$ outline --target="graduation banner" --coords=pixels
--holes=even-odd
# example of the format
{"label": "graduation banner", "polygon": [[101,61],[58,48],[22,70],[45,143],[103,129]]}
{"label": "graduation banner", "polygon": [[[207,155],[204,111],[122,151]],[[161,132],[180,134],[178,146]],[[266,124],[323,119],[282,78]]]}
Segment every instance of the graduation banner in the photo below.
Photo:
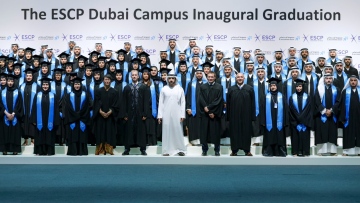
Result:
{"label": "graduation banner", "polygon": [[41,44],[47,44],[58,54],[68,49],[67,43],[74,40],[82,49],[82,54],[85,55],[95,49],[95,43],[102,42],[104,49],[117,50],[124,47],[124,42],[131,42],[133,50],[136,45],[142,45],[145,51],[150,54],[152,64],[158,64],[160,50],[166,50],[169,38],[175,38],[182,52],[187,47],[189,38],[196,38],[198,44],[202,49],[207,45],[214,45],[214,49],[220,49],[227,55],[231,55],[232,47],[239,46],[252,52],[257,48],[261,48],[271,63],[275,50],[282,50],[285,57],[289,56],[287,50],[290,46],[296,47],[298,51],[302,48],[309,48],[310,58],[314,61],[319,55],[328,58],[328,49],[333,48],[337,49],[338,58],[342,59],[347,54],[353,56],[354,66],[360,69],[360,29],[356,22],[360,17],[358,10],[359,2],[355,0],[346,0],[342,1],[332,0],[306,0],[299,2],[294,2],[283,0],[270,1],[266,0],[247,1],[243,0],[224,0],[215,4],[202,1],[184,0],[180,2],[171,2],[164,0],[155,0],[149,1],[141,0],[132,2],[111,0],[96,1],[92,0],[86,2],[67,0],[57,1],[33,0],[27,1],[15,0],[10,4],[3,4],[1,15],[3,29],[0,34],[0,45],[1,53],[6,55],[11,53],[10,45],[17,42],[20,47],[34,47],[39,54]]}

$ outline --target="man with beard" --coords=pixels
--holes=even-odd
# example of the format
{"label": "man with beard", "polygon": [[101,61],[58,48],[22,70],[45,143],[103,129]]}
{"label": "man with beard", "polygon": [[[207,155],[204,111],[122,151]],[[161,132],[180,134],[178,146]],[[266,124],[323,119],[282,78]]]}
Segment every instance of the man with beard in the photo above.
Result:
{"label": "man with beard", "polygon": [[226,104],[227,110],[227,119],[229,123],[229,130],[231,142],[231,148],[232,152],[230,156],[237,156],[239,149],[244,150],[246,156],[252,156],[250,151],[251,139],[253,132],[252,122],[256,120],[255,109],[255,96],[254,89],[250,86],[244,83],[244,76],[241,72],[236,75],[236,85],[230,87],[227,94]]}
{"label": "man with beard", "polygon": [[337,50],[335,49],[329,49],[329,57],[326,61],[327,64],[331,64],[333,67],[337,62],[341,61],[337,56]]}
{"label": "man with beard", "polygon": [[288,52],[289,53],[289,57],[284,60],[287,62],[288,62],[288,59],[294,57],[297,62],[298,58],[296,56],[296,51],[297,51],[295,47],[289,47]]}
{"label": "man with beard", "polygon": [[300,50],[300,54],[301,58],[297,61],[297,64],[300,70],[300,72],[303,72],[303,68],[306,62],[310,62],[313,63],[314,67],[315,65],[315,64],[309,57],[309,53],[308,48],[303,48]]}
{"label": "man with beard", "polygon": [[202,55],[201,50],[199,46],[194,46],[192,49],[192,53],[187,59],[191,62],[193,57],[198,56],[199,56],[199,60],[201,61]]}
{"label": "man with beard", "polygon": [[8,57],[12,57],[17,59],[18,57],[18,51],[19,45],[15,43],[16,44],[11,44],[11,48],[12,52],[10,53],[9,53]]}
{"label": "man with beard", "polygon": [[286,76],[287,77],[288,77],[290,70],[296,67],[297,67],[297,63],[296,59],[297,61],[296,57],[290,57],[287,60],[287,62],[286,66],[283,67],[283,72]]}
{"label": "man with beard", "polygon": [[146,116],[149,115],[148,110],[149,112],[150,90],[146,86],[138,82],[139,76],[137,70],[131,70],[131,82],[124,88],[123,97],[123,101],[124,111],[122,116],[126,122],[125,127],[125,140],[124,138],[125,146],[125,150],[122,155],[129,155],[131,147],[140,147],[141,155],[147,155],[146,150],[146,127],[145,122],[147,118]]}
{"label": "man with beard", "polygon": [[352,62],[352,57],[350,56],[345,56],[343,60],[345,66],[344,67],[344,72],[349,76],[353,75],[358,76],[359,76],[358,70],[357,69],[353,67]]}
{"label": "man with beard", "polygon": [[68,44],[68,49],[64,52],[70,55],[68,56],[73,55],[74,55],[74,48],[76,44],[74,41],[69,41]]}
{"label": "man with beard", "polygon": [[177,75],[177,82],[183,89],[185,93],[186,96],[187,94],[187,92],[188,86],[191,80],[191,74],[186,70],[188,70],[186,61],[180,61],[179,64],[179,73]]}
{"label": "man with beard", "polygon": [[162,152],[163,156],[167,156],[177,154],[184,157],[186,150],[184,143],[183,134],[184,136],[183,127],[183,122],[185,118],[185,98],[183,89],[177,84],[177,80],[174,71],[170,72],[167,78],[168,85],[164,87],[160,93],[159,104],[159,109],[157,117],[158,119],[158,123],[162,125]]}
{"label": "man with beard", "polygon": [[96,148],[95,155],[105,154],[108,153],[113,156],[113,147],[116,146],[116,120],[118,116],[119,110],[119,106],[118,93],[115,89],[110,86],[111,80],[111,76],[107,74],[104,78],[103,82],[104,86],[95,91],[94,112],[94,117],[93,115],[94,123],[94,132],[96,139]]}
{"label": "man with beard", "polygon": [[100,55],[100,56],[104,56],[105,58],[105,53],[103,49],[102,43],[95,43],[95,51],[101,54]]}
{"label": "man with beard", "polygon": [[[75,46],[74,49],[74,54],[70,55],[70,58],[69,56],[68,61],[73,62],[76,64],[75,67],[76,70],[78,62],[80,56],[82,56],[81,53],[81,47],[77,46]],[[87,59],[86,64],[88,61]]]}
{"label": "man with beard", "polygon": [[7,75],[7,86],[4,90],[0,91],[1,95],[0,108],[0,118],[2,118],[2,126],[3,128],[0,137],[0,149],[3,153],[3,155],[7,155],[7,152],[13,152],[13,155],[16,155],[21,152],[21,139],[22,135],[21,122],[20,122],[23,115],[23,109],[22,96],[20,92],[14,85],[14,75]]}
{"label": "man with beard", "polygon": [[276,52],[275,50],[275,61],[273,61],[269,66],[267,70],[268,72],[269,77],[270,76],[270,74],[271,76],[274,71],[274,67],[276,63],[281,63],[283,68],[284,67],[286,66],[286,62],[287,61],[283,60],[283,54],[281,50],[277,50]]}
{"label": "man with beard", "polygon": [[25,54],[25,52],[23,48],[19,48],[17,54],[17,61],[18,63],[22,63],[22,62],[26,61]]}
{"label": "man with beard", "polygon": [[302,86],[303,90],[303,92],[307,93],[312,99],[314,97],[317,86],[319,79],[315,72],[315,68],[312,63],[308,62],[307,62],[304,67],[304,71],[302,75],[302,79],[306,81],[305,82]]}
{"label": "man with beard", "polygon": [[318,57],[316,61],[317,67],[316,65],[315,72],[319,77],[321,77],[323,76],[322,73],[324,69],[325,65],[325,57]]}
{"label": "man with beard", "polygon": [[260,66],[264,67],[266,72],[268,72],[268,68],[267,59],[265,57],[265,53],[261,52],[258,52],[255,56],[255,69]]}
{"label": "man with beard", "polygon": [[[289,102],[289,115],[290,125],[292,129],[293,134],[291,139],[292,145],[292,156],[310,156],[310,130],[313,124],[312,120],[312,108],[311,101],[313,97],[304,92],[304,85],[305,81],[300,79],[296,79],[296,92],[290,97]],[[305,68],[306,71],[306,65]]]}
{"label": "man with beard", "polygon": [[339,112],[338,108],[339,106],[339,100],[341,96],[340,90],[332,84],[333,80],[333,75],[326,74],[320,79],[315,95],[315,114],[316,118],[315,123],[316,128],[315,131],[315,143],[317,147],[317,153],[321,156],[327,154],[334,156],[337,154],[337,143],[338,133],[337,116]]}
{"label": "man with beard", "polygon": [[286,80],[287,78],[285,74],[283,72],[283,66],[281,62],[276,62],[274,65],[274,72],[272,74],[269,78],[276,78],[282,81],[279,83],[278,84],[278,90],[282,93],[283,88],[283,84]]}
{"label": "man with beard", "polygon": [[168,59],[168,55],[166,50],[162,51],[160,51],[160,60],[168,60],[167,57]]}
{"label": "man with beard", "polygon": [[[325,65],[322,73],[323,76],[322,77],[326,74],[329,74],[334,75],[334,67],[330,65]],[[340,84],[340,81],[334,77],[333,80],[332,84],[336,87],[338,88],[343,84]]]}
{"label": "man with beard", "polygon": [[357,138],[359,137],[360,127],[359,123],[360,113],[360,86],[359,81],[356,75],[352,75],[354,76],[350,76],[341,94],[340,110],[339,121],[343,123],[344,126],[343,131],[343,156],[354,155],[360,155],[360,143]]}
{"label": "man with beard", "polygon": [[334,79],[335,77],[338,81],[338,85],[337,87],[341,90],[342,90],[344,86],[348,79],[348,78],[347,74],[343,71],[343,65],[342,61],[339,61],[335,63],[335,67],[334,65],[336,71],[334,73]]}
{"label": "man with beard", "polygon": [[202,56],[202,62],[208,62],[214,65],[215,63],[215,54],[213,49],[213,45],[207,45],[205,48],[205,50],[206,54]]}
{"label": "man with beard", "polygon": [[200,144],[199,139],[200,139],[201,131],[201,116],[199,103],[200,87],[207,81],[201,67],[199,67],[195,72],[194,76],[192,80],[188,85],[188,87],[186,99],[186,111],[188,115],[189,119],[188,123],[189,135],[189,142],[194,145],[199,144]]}
{"label": "man with beard", "polygon": [[300,77],[301,77],[301,73],[299,69],[300,68],[294,67],[296,68],[292,68],[289,72],[289,74],[286,81],[283,84],[283,91],[282,89],[283,94],[286,99],[287,104],[290,97],[293,93],[295,93],[296,88],[296,84],[295,80]]}
{"label": "man with beard", "polygon": [[64,123],[64,119],[65,115],[64,113],[66,109],[65,108],[65,104],[63,101],[63,99],[66,94],[66,83],[62,81],[62,78],[64,69],[58,68],[57,68],[53,70],[54,72],[54,79],[55,80],[50,83],[50,90],[55,96],[55,100],[59,105],[55,108],[58,108],[59,114],[56,116],[58,116],[59,124],[60,124],[56,132],[56,136],[55,143],[58,143],[61,147],[65,142],[66,144],[66,133]]}
{"label": "man with beard", "polygon": [[196,47],[196,39],[194,38],[190,38],[189,41],[189,43],[187,47],[184,51],[186,55],[186,57],[189,61],[190,56],[194,55],[193,54],[193,50],[192,50],[195,45]]}
{"label": "man with beard", "polygon": [[[166,59],[170,61],[171,61],[172,64],[175,65],[175,63],[180,61],[179,56],[180,51],[177,46],[176,41],[176,39],[172,38],[170,39],[169,40],[168,47],[166,51],[167,51],[167,57]],[[176,72],[175,73],[176,75]]]}
{"label": "man with beard", "polygon": [[[252,87],[253,87],[253,83],[257,78],[256,72],[255,74],[254,71],[254,62],[252,61],[248,61],[246,64],[246,70],[244,74],[243,73],[244,77],[244,83],[251,86]],[[264,67],[262,66],[258,66],[258,68],[264,69]]]}
{"label": "man with beard", "polygon": [[240,72],[242,73],[246,72],[245,68],[245,64],[249,61],[252,61],[251,56],[250,50],[243,50],[243,60],[241,61],[240,68]]}
{"label": "man with beard", "polygon": [[266,127],[263,144],[263,156],[269,157],[274,156],[284,157],[287,155],[286,142],[286,137],[284,132],[284,128],[287,124],[286,119],[286,104],[285,100],[283,96],[277,89],[277,83],[282,82],[275,78],[271,78],[267,81],[270,87],[270,91],[266,95],[265,105],[266,113]]}
{"label": "man with beard", "polygon": [[241,47],[233,47],[233,55],[230,60],[231,60],[231,63],[233,67],[234,67],[237,72],[244,72],[244,70],[241,70],[240,66],[241,62],[241,58],[240,54],[241,52]]}
{"label": "man with beard", "polygon": [[59,66],[59,60],[54,57],[56,56],[53,56],[53,49],[47,49],[46,52],[46,58],[43,60],[50,63],[51,65],[49,71],[51,71],[57,67]]}
{"label": "man with beard", "polygon": [[224,55],[222,51],[220,50],[216,50],[216,56],[215,54],[216,59],[214,65],[216,70],[218,70],[220,71],[216,73],[220,78],[220,74],[222,66],[222,62]]}
{"label": "man with beard", "polygon": [[192,59],[192,62],[188,69],[188,71],[191,75],[191,78],[193,78],[196,70],[199,68],[203,69],[202,68],[199,64],[200,60],[200,59],[198,55],[194,55]]}
{"label": "man with beard", "polygon": [[25,146],[29,144],[28,141],[29,137],[31,140],[31,144],[34,144],[34,136],[36,131],[36,127],[30,122],[32,110],[34,98],[35,96],[41,89],[37,84],[33,78],[34,73],[35,75],[35,70],[28,67],[25,71],[25,82],[21,85],[19,89],[22,96],[23,102],[22,100],[23,106],[23,113],[22,126],[24,133],[23,135],[24,141],[22,145]]}
{"label": "man with beard", "polygon": [[[124,56],[125,56],[125,61],[129,63],[130,63],[132,59],[136,57],[136,53],[135,52],[131,50],[131,43],[129,42],[124,42],[124,48],[125,52],[126,52]],[[125,77],[125,74],[124,75]]]}
{"label": "man with beard", "polygon": [[42,56],[42,58],[46,58],[46,50],[48,49],[48,45],[47,44],[43,44],[42,46],[41,44],[39,56],[40,54]]}
{"label": "man with beard", "polygon": [[105,53],[106,61],[107,62],[112,59],[113,59],[112,54],[112,50],[107,49],[106,51],[105,49]]}
{"label": "man with beard", "polygon": [[212,71],[208,73],[207,78],[208,82],[200,86],[199,104],[198,102],[200,112],[201,116],[201,126],[202,128],[200,136],[200,142],[202,145],[202,156],[206,156],[208,149],[208,143],[213,143],[215,146],[214,150],[215,152],[215,156],[220,156],[220,150],[221,128],[221,121],[224,104],[223,103],[223,89],[220,84],[215,82],[216,78],[216,74]]}

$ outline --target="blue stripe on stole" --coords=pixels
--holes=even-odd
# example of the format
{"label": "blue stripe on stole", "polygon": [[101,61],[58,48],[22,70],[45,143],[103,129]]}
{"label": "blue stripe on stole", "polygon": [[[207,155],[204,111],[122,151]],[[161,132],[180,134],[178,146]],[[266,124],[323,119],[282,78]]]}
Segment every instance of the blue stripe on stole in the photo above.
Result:
{"label": "blue stripe on stole", "polygon": [[[75,95],[72,91],[70,94],[70,100],[74,111],[76,112],[75,104],[75,100],[74,95]],[[80,108],[79,110],[83,107],[86,96],[86,94],[83,90],[81,94]],[[85,132],[86,126],[81,120],[80,122],[80,127],[81,131]],[[76,127],[76,123],[74,122],[75,123],[71,123],[70,126],[71,130],[72,130]]]}
{"label": "blue stripe on stole", "polygon": [[[34,97],[37,92],[37,83],[33,82],[31,90],[31,93],[30,98],[31,96],[30,103],[30,109],[28,117],[32,116],[31,115],[32,108]],[[25,99],[24,94],[26,84],[24,83],[23,83],[20,88],[20,91],[22,95],[23,100]],[[25,100],[23,103],[23,107],[25,110]],[[25,113],[27,111],[24,111],[24,115]]]}
{"label": "blue stripe on stole", "polygon": [[188,84],[189,84],[191,80],[191,76],[189,72],[186,72],[186,82],[185,87],[186,88],[182,87],[181,77],[181,73],[178,73],[177,76],[178,84],[183,88],[185,96],[187,94]]}
{"label": "blue stripe on stole", "polygon": [[69,62],[73,62],[74,60],[74,55],[71,55],[69,59]]}
{"label": "blue stripe on stole", "polygon": [[192,82],[192,86],[191,84],[192,88],[191,86],[192,89],[191,94],[192,92],[191,99],[191,107],[192,115],[195,116],[196,114],[196,89],[197,81],[195,78]]}
{"label": "blue stripe on stole", "polygon": [[[347,74],[346,75],[343,71],[342,73],[342,76],[344,80],[344,84],[345,86],[348,79]],[[335,71],[333,75],[334,75],[335,78],[338,78],[338,75],[336,71]]]}
{"label": "blue stripe on stole", "polygon": [[26,64],[23,60],[22,64],[23,64],[21,68],[21,77],[24,78],[25,78],[25,74],[26,75],[24,71],[25,71],[26,67]]}
{"label": "blue stripe on stole", "polygon": [[289,99],[292,94],[292,85],[293,81],[292,78],[291,78],[287,80],[287,101],[286,99],[287,103],[289,103]]}
{"label": "blue stripe on stole", "polygon": [[[334,105],[336,100],[337,94],[337,90],[335,86],[333,85],[331,85],[332,91],[332,105]],[[324,115],[321,115],[321,119],[324,124],[327,120],[327,118],[326,114],[322,114]],[[323,96],[322,103],[323,106],[326,107],[326,103],[325,99],[326,101],[325,97],[326,91]],[[336,124],[337,120],[337,119],[335,115],[333,113],[333,119]],[[326,88],[325,86],[324,88]]]}
{"label": "blue stripe on stole", "polygon": [[[295,107],[298,113],[300,113],[300,111],[298,107],[298,98],[296,93],[295,92],[292,96],[293,104]],[[301,109],[302,111],[307,103],[308,95],[305,93],[303,93],[302,101],[303,101],[302,105],[302,109]],[[300,133],[300,131],[304,131],[308,128],[303,124],[298,124],[297,127],[297,129]]]}
{"label": "blue stripe on stole", "polygon": [[[278,108],[277,117],[277,128],[279,131],[282,130],[283,126],[283,97],[281,93],[279,92],[278,91],[277,98],[278,102],[277,103],[277,110]],[[266,98],[266,127],[268,131],[272,131],[271,130],[273,126],[272,125],[271,104],[271,93],[267,93]]]}
{"label": "blue stripe on stole", "polygon": [[[226,93],[227,95],[226,86],[226,77],[222,77],[221,80],[221,84],[223,88],[223,98],[226,103]],[[230,77],[230,86],[236,85],[235,84],[235,77]]]}
{"label": "blue stripe on stole", "polygon": [[[48,124],[48,129],[50,132],[53,128],[54,114],[54,94],[51,92],[49,92],[49,103],[50,101],[49,107]],[[42,92],[39,92],[37,96],[37,127],[39,131],[41,131],[43,127],[42,116],[42,109],[41,105],[42,101]]]}
{"label": "blue stripe on stole", "polygon": [[158,111],[157,110],[156,93],[156,91],[155,86],[153,80],[150,87],[151,96],[152,106],[152,116],[155,118],[157,118]]}
{"label": "blue stripe on stole", "polygon": [[[349,114],[350,104],[350,100],[352,88],[351,87],[347,87],[349,88],[346,88],[345,105],[345,112],[346,110],[345,120],[346,120],[344,124],[344,127],[347,127],[349,123]],[[358,96],[359,98],[359,103],[360,101],[360,87],[357,87]]]}
{"label": "blue stripe on stole", "polygon": [[[1,92],[2,94],[2,100],[4,107],[8,113],[10,113],[8,107],[6,98],[7,88],[6,88]],[[18,97],[18,90],[14,90],[13,93],[13,109],[15,109],[15,107]],[[4,120],[6,125],[9,126],[10,124],[9,120],[7,118],[5,114],[4,116]],[[17,123],[17,119],[16,116],[15,116],[12,122],[12,124],[14,127]]]}
{"label": "blue stripe on stole", "polygon": [[[93,82],[91,83],[90,83],[89,87],[89,91],[93,101],[94,101],[94,82]],[[93,116],[93,110],[91,110],[90,113],[90,118],[94,117]]]}

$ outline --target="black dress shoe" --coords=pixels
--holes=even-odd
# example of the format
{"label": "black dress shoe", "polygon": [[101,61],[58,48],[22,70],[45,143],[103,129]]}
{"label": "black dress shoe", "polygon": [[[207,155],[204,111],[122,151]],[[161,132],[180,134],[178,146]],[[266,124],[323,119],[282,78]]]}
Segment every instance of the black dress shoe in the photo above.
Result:
{"label": "black dress shoe", "polygon": [[230,156],[237,156],[237,153],[231,153]]}
{"label": "black dress shoe", "polygon": [[123,155],[129,155],[129,150],[125,150],[122,154]]}
{"label": "black dress shoe", "polygon": [[145,150],[141,150],[141,155],[142,155],[146,156],[147,154]]}
{"label": "black dress shoe", "polygon": [[220,153],[216,151],[215,154],[215,156],[220,156]]}
{"label": "black dress shoe", "polygon": [[207,156],[207,152],[205,151],[203,151],[201,155],[203,156]]}

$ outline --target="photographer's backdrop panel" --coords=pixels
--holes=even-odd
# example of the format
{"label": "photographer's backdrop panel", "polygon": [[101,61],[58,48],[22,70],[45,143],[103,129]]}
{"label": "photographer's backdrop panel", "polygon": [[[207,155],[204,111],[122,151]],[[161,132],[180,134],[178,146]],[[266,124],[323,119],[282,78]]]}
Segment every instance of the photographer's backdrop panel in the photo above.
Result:
{"label": "photographer's backdrop panel", "polygon": [[272,1],[266,0],[249,1],[239,0],[205,1],[181,0],[182,1],[154,0],[122,1],[117,0],[85,1],[64,0],[60,1],[30,1],[14,0],[9,3],[2,5],[0,16],[2,27],[0,34],[0,47],[3,54],[9,54],[11,43],[17,43],[24,48],[29,46],[40,50],[40,45],[47,44],[58,54],[67,49],[67,41],[74,40],[81,48],[84,55],[94,49],[95,42],[102,42],[104,49],[119,50],[125,41],[131,42],[133,46],[140,45],[151,55],[152,63],[157,63],[159,59],[159,51],[166,49],[168,38],[176,38],[182,51],[187,46],[189,38],[197,38],[199,46],[203,48],[209,44],[230,54],[232,47],[239,46],[243,49],[253,50],[259,48],[265,52],[268,60],[273,61],[273,50],[283,49],[286,57],[288,47],[293,46],[299,50],[304,47],[309,48],[311,60],[315,60],[319,56],[328,56],[328,48],[338,48],[338,57],[342,58],[346,55],[353,55],[355,68],[360,68],[360,28],[359,24],[360,14],[358,10],[360,2],[355,0],[307,0],[299,1],[277,0]]}

